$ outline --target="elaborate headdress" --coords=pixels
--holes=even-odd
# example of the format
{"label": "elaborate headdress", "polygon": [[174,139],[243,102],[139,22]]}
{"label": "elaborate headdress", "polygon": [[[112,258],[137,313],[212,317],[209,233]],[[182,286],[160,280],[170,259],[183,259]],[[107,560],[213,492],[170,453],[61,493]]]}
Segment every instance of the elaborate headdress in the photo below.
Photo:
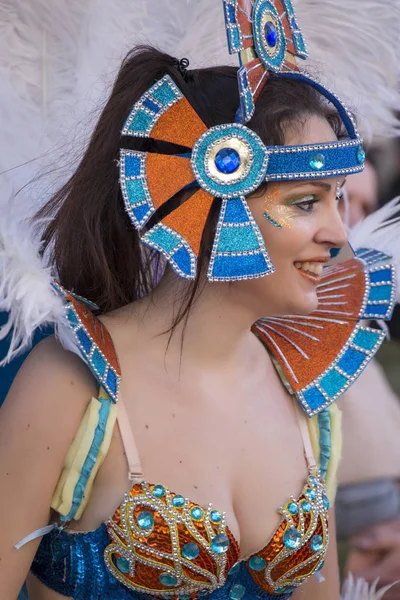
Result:
{"label": "elaborate headdress", "polygon": [[[209,281],[231,281],[261,277],[275,270],[268,256],[262,236],[251,214],[245,198],[266,181],[300,180],[341,176],[362,171],[365,157],[362,142],[351,114],[335,95],[309,76],[299,73],[294,57],[306,58],[305,45],[290,2],[256,0],[252,7],[244,0],[224,0],[224,7],[230,52],[241,52],[242,65],[238,73],[241,105],[237,115],[237,122],[207,128],[177,86],[168,75],[161,79],[135,103],[122,130],[122,135],[137,138],[150,138],[189,148],[187,153],[175,155],[121,149],[120,180],[126,209],[135,228],[140,232],[160,208],[177,192],[195,187],[196,191],[181,205],[147,229],[141,238],[146,245],[162,253],[179,276],[194,280],[203,231],[214,197],[222,198],[222,203],[207,274]],[[297,146],[265,146],[257,134],[243,124],[251,118],[259,92],[271,73],[283,78],[300,80],[311,85],[335,106],[347,131],[348,139],[331,143]]]}

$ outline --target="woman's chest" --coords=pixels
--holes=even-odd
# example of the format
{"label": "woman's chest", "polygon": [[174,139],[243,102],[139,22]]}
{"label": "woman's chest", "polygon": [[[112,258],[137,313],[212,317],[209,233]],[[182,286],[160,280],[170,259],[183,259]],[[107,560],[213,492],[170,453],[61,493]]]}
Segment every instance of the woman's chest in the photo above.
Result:
{"label": "woman's chest", "polygon": [[[125,395],[128,419],[138,450],[144,476],[147,482],[163,485],[176,494],[189,498],[198,505],[206,507],[211,503],[215,509],[226,513],[226,522],[235,537],[240,543],[242,556],[249,554],[264,546],[279,524],[278,507],[285,503],[291,495],[299,495],[308,474],[303,454],[303,445],[292,401],[276,379],[252,381],[220,384],[211,376],[177,386],[140,384],[135,386],[135,398]],[[97,477],[90,502],[79,524],[79,529],[91,530],[114,512],[128,487],[125,451],[119,430],[116,427],[107,457]]]}

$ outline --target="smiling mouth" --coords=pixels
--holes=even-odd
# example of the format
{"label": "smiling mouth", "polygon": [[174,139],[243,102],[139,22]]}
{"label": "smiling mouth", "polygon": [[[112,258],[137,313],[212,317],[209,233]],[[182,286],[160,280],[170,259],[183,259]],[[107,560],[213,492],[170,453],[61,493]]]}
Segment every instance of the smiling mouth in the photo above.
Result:
{"label": "smiling mouth", "polygon": [[295,262],[294,265],[301,275],[305,276],[308,279],[314,282],[318,283],[322,275],[323,269],[323,263],[330,259],[325,260],[312,261],[300,262]]}

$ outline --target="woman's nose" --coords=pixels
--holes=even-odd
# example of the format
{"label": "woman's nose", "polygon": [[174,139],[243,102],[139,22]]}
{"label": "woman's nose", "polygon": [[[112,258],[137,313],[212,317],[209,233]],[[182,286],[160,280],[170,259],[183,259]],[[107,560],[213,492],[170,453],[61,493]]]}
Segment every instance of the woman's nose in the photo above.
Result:
{"label": "woman's nose", "polygon": [[327,212],[326,216],[317,233],[316,240],[319,243],[326,243],[330,245],[330,247],[336,247],[341,248],[347,243],[348,239],[346,228],[336,207],[334,210]]}

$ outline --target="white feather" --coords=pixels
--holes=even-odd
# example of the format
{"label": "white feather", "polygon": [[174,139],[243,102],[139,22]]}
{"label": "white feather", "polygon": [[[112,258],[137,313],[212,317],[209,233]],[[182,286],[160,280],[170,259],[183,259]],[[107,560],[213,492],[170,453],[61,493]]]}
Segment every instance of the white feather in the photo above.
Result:
{"label": "white feather", "polygon": [[63,301],[51,288],[51,273],[49,268],[45,268],[39,256],[40,247],[34,237],[32,230],[28,224],[14,214],[10,204],[3,208],[0,214],[0,310],[6,310],[9,314],[8,322],[0,329],[0,339],[4,339],[13,327],[8,353],[4,360],[0,362],[0,366],[5,364],[18,354],[30,346],[34,331],[39,327],[49,324],[63,323],[64,318]]}
{"label": "white feather", "polygon": [[298,17],[299,24],[305,37],[310,57],[310,69],[319,74],[320,78],[350,104],[358,113],[364,135],[384,136],[397,135],[400,130],[398,121],[392,111],[400,109],[400,60],[400,2],[396,0],[363,0],[296,0],[294,3]]}
{"label": "white feather", "polygon": [[[369,247],[374,248],[390,255],[393,257],[397,273],[400,273],[400,237],[399,233],[400,227],[400,197],[396,197],[391,201],[380,209],[367,217],[356,225],[349,233],[349,241],[354,248]],[[398,287],[397,296],[397,302],[400,302],[400,290]]]}
{"label": "white feather", "polygon": [[379,579],[375,580],[371,587],[369,585],[364,579],[359,578],[355,579],[352,574],[349,574],[343,586],[341,600],[381,600],[384,596],[384,595],[394,584],[381,588],[378,592],[377,587]]}

